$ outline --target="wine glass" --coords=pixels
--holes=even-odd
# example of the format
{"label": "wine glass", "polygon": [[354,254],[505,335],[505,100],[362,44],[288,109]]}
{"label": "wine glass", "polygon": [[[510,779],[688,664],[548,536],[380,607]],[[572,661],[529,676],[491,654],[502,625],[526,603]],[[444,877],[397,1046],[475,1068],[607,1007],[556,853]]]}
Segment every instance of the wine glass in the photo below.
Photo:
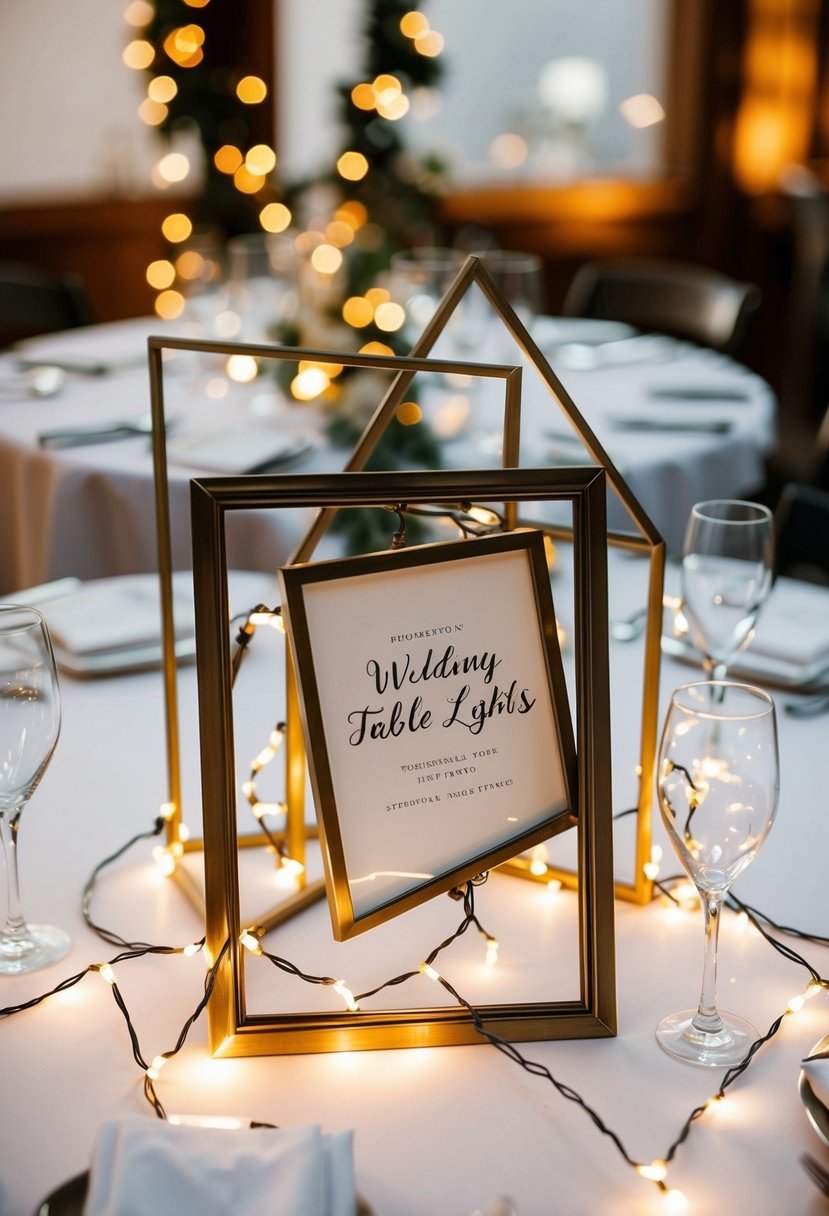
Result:
{"label": "wine glass", "polygon": [[525,326],[530,329],[541,310],[543,291],[542,259],[538,255],[521,251],[494,249],[476,253],[499,289]]}
{"label": "wine glass", "polygon": [[178,251],[175,258],[176,287],[184,298],[183,320],[191,336],[198,338],[211,338],[220,336],[218,320],[227,310],[224,287],[226,253],[221,234],[212,228],[196,229]]}
{"label": "wine glass", "polygon": [[[458,249],[435,246],[422,246],[407,250],[397,251],[391,255],[388,282],[393,301],[400,304],[406,311],[403,333],[408,341],[414,342],[432,318],[443,296],[464,263],[466,255]],[[458,329],[462,314],[462,303],[449,322],[450,330]]]}
{"label": "wine glass", "polygon": [[733,881],[753,860],[771,828],[777,806],[779,785],[776,717],[772,698],[759,688],[732,682],[720,682],[713,696],[710,682],[702,681],[675,689],[661,736],[657,782],[660,811],[673,849],[699,892],[705,915],[705,957],[699,1006],[665,1017],[656,1028],[656,1038],[666,1052],[687,1062],[714,1067],[730,1067],[742,1060],[759,1034],[747,1020],[717,1010],[716,993],[718,931],[723,901]]}
{"label": "wine glass", "polygon": [[23,916],[18,877],[17,850],[21,814],[46,769],[57,742],[61,718],[59,686],[50,637],[43,615],[33,607],[0,606],[0,831],[7,888],[7,913],[5,926],[0,934],[0,974],[17,974],[36,970],[60,959],[69,949],[69,938],[61,929],[46,925],[28,925]]}
{"label": "wine glass", "polygon": [[698,503],[692,509],[684,539],[681,581],[683,614],[687,620],[692,640],[703,656],[703,665],[707,675],[722,681],[735,656],[749,644],[753,636],[758,614],[771,589],[774,535],[771,511],[759,504],[736,500],[712,500]]}
{"label": "wine glass", "polygon": [[297,252],[293,237],[286,234],[263,233],[238,234],[227,241],[227,300],[230,311],[238,316],[240,324],[238,335],[242,340],[259,343],[271,340],[273,327],[279,322],[294,319],[297,311]]}

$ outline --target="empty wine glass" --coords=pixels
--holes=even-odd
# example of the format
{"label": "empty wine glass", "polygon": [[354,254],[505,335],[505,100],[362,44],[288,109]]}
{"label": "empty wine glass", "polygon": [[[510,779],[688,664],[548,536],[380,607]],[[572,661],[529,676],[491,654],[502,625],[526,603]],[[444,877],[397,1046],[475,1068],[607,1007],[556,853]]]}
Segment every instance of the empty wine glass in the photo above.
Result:
{"label": "empty wine glass", "polygon": [[261,343],[272,339],[274,326],[280,322],[294,319],[297,311],[297,273],[298,257],[293,237],[287,234],[251,233],[232,237],[227,243],[227,300],[229,310],[239,318],[238,337],[245,341]]}
{"label": "empty wine glass", "polygon": [[660,812],[674,851],[699,892],[705,915],[705,954],[699,1006],[665,1017],[656,1028],[656,1038],[666,1052],[687,1062],[714,1067],[729,1067],[741,1061],[759,1034],[746,1020],[717,1010],[716,989],[718,932],[723,901],[733,881],[752,861],[767,836],[776,814],[779,786],[776,718],[773,700],[766,692],[748,685],[721,681],[713,695],[709,681],[682,686],[674,691],[661,738],[657,782]]}
{"label": "empty wine glass", "polygon": [[771,511],[759,504],[735,500],[712,500],[696,504],[692,509],[685,536],[682,565],[682,610],[688,624],[692,640],[703,656],[703,666],[709,676],[722,680],[735,656],[749,644],[753,636],[758,614],[771,589],[774,537]]}
{"label": "empty wine glass", "polygon": [[48,630],[43,615],[32,607],[0,606],[0,830],[7,889],[7,912],[5,926],[0,934],[0,974],[17,974],[36,970],[58,960],[69,950],[69,938],[61,929],[46,925],[28,925],[24,918],[20,896],[17,853],[21,813],[38,784],[50,760],[59,736],[61,716],[58,679]]}

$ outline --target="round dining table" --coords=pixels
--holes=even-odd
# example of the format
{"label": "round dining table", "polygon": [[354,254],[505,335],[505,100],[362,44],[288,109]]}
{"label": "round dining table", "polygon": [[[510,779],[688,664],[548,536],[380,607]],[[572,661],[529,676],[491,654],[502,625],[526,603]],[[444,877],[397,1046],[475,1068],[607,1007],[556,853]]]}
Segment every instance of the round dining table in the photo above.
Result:
{"label": "round dining table", "polygon": [[[373,1216],[662,1216],[669,1212],[820,1213],[825,1203],[798,1161],[805,1152],[829,1168],[829,1149],[810,1122],[799,1092],[800,1063],[829,1029],[829,992],[822,990],[797,1013],[783,1014],[810,981],[805,967],[779,954],[739,913],[725,911],[720,936],[719,994],[722,1006],[751,1020],[762,1035],[783,1015],[779,1029],[718,1102],[707,1105],[723,1080],[722,1071],[681,1064],[660,1050],[653,1031],[662,1015],[695,1003],[702,969],[702,912],[656,898],[645,906],[615,901],[617,1036],[518,1044],[529,1070],[488,1045],[218,1058],[210,1056],[203,1012],[156,1080],[157,1096],[170,1116],[235,1118],[286,1127],[319,1126],[327,1133],[353,1129],[356,1189]],[[63,731],[54,757],[22,818],[20,849],[24,908],[33,921],[57,923],[71,934],[71,953],[46,971],[0,979],[2,1098],[0,1106],[0,1210],[7,1216],[75,1210],[40,1202],[88,1169],[103,1122],[131,1114],[155,1123],[123,1014],[104,975],[90,971],[76,984],[36,1002],[66,979],[122,953],[114,937],[104,941],[82,915],[83,890],[96,865],[151,828],[166,793],[162,679],[157,670],[96,679],[63,678]],[[817,761],[826,742],[827,717],[793,717],[784,708],[800,694],[776,693],[782,786],[777,820],[754,862],[736,881],[734,892],[774,921],[809,933],[826,934],[829,915],[826,796]],[[487,970],[478,933],[442,953],[438,966],[460,990],[486,995],[491,984],[531,990],[548,957],[578,920],[576,893],[496,873],[476,896],[481,923],[503,943],[495,972]],[[92,923],[127,941],[181,947],[200,940],[204,924],[177,884],[160,875],[147,837],[101,871],[86,907]],[[172,1050],[203,995],[205,956],[160,953],[116,961],[113,971],[144,1059]],[[429,904],[438,920],[401,946],[393,923],[365,935],[369,968],[379,979],[413,969],[411,1001],[429,1000],[417,963],[461,918],[460,906],[442,897]],[[269,949],[316,974],[349,975],[329,930],[324,903],[304,912],[267,939]],[[613,782],[634,765],[636,726],[629,702],[642,657],[636,643],[611,640],[613,730],[627,746],[614,751]],[[196,671],[189,665],[179,671],[183,769],[197,782]],[[664,1188],[635,1171],[574,1096],[582,1098],[633,1161],[649,1165],[663,1158],[693,1111],[705,1107],[668,1164]],[[272,675],[265,702],[239,705],[243,760],[256,751],[274,708]],[[266,967],[263,981],[300,1007],[328,997]],[[695,668],[665,656],[659,698],[660,721],[674,687],[696,676]],[[823,943],[785,938],[823,976],[829,975],[829,951]],[[276,632],[266,647],[253,649],[240,678],[270,671]],[[646,559],[615,554],[633,596]],[[679,870],[655,813],[662,879]],[[199,833],[198,798],[188,802],[187,821]],[[260,773],[260,797],[273,797],[268,774]],[[620,863],[631,840],[617,840]]]}
{"label": "round dining table", "polygon": [[[146,336],[182,336],[179,323],[140,318],[34,339],[18,351],[0,356],[0,508],[6,525],[0,555],[0,593],[6,594],[65,576],[90,579],[157,569],[151,445],[147,429],[150,398]],[[690,506],[709,497],[744,497],[762,486],[764,457],[774,444],[776,400],[763,379],[724,355],[656,335],[638,335],[627,327],[584,319],[543,317],[534,324],[533,337],[573,401],[672,552],[679,551]],[[294,471],[335,471],[344,467],[351,450],[329,441],[326,409],[293,401],[277,385],[272,365],[251,382],[227,375],[226,362],[174,351],[164,362],[169,487],[174,565],[186,569],[190,564],[189,478],[211,472],[243,473],[284,457]],[[454,384],[426,388],[424,411],[440,440],[443,467],[487,467],[499,461],[497,435],[503,403],[491,400],[492,381],[459,390]],[[524,360],[520,462],[526,467],[592,463],[576,432],[532,364]],[[228,538],[230,565],[271,571],[287,560],[308,521],[275,521],[256,517],[233,523]],[[486,359],[510,365],[523,360],[508,338],[487,347]],[[610,494],[609,526],[628,530],[631,524],[620,502]],[[72,432],[115,426],[115,434],[92,437]]]}

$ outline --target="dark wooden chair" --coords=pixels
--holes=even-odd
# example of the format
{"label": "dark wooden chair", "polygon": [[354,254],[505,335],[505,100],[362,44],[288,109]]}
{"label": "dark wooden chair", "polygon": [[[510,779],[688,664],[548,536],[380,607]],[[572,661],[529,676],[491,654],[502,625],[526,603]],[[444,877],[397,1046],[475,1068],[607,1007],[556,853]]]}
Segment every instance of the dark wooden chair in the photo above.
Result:
{"label": "dark wooden chair", "polygon": [[624,258],[593,261],[583,264],[576,273],[566,294],[563,309],[565,315],[624,321],[643,331],[664,333],[734,355],[740,352],[750,319],[759,306],[761,294],[757,286],[739,281],[704,267],[669,260]]}
{"label": "dark wooden chair", "polygon": [[27,263],[0,260],[0,350],[26,338],[73,328],[92,323],[95,319],[90,301],[82,279],[77,275],[53,272]]}
{"label": "dark wooden chair", "polygon": [[800,483],[790,483],[784,487],[775,511],[776,544],[775,573],[800,578],[829,586],[829,491]]}

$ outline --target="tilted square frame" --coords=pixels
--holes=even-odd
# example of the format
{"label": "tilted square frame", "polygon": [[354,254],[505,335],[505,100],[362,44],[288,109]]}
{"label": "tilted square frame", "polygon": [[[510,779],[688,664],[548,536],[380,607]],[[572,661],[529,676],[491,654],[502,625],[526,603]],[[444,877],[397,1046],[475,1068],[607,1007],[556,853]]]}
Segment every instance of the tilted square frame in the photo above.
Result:
{"label": "tilted square frame", "polygon": [[224,518],[229,511],[318,507],[324,511],[404,503],[454,506],[460,502],[496,500],[515,508],[520,501],[568,501],[572,504],[575,584],[576,779],[579,927],[579,1000],[479,1006],[488,1028],[514,1041],[605,1036],[616,1033],[616,1016],[607,611],[607,568],[605,474],[600,468],[477,472],[374,473],[198,479],[191,482],[191,495],[204,828],[207,951],[211,959],[219,960],[214,991],[208,1009],[209,1045],[214,1054],[225,1056],[450,1045],[481,1041],[472,1019],[464,1009],[436,1008],[280,1015],[249,1015],[245,1003],[243,927],[240,917],[231,664]]}
{"label": "tilted square frame", "polygon": [[[577,825],[572,810],[576,752],[543,535],[533,528],[391,549],[375,553],[284,567],[279,571],[291,659],[298,678],[303,726],[335,940],[344,941],[475,877]],[[416,636],[384,638],[380,622],[393,619],[398,631],[415,616],[432,620],[436,594],[454,615],[455,637],[448,625],[434,654],[436,629],[420,648]],[[455,766],[474,786],[474,834],[467,817],[450,814],[452,800],[473,794],[452,781]],[[411,762],[416,739],[434,751],[429,776],[403,776],[426,766]],[[495,668],[522,672],[507,691]],[[420,807],[402,827],[393,809]],[[465,753],[445,768],[442,761],[457,748]],[[509,817],[504,815],[505,788],[512,786]],[[502,789],[487,783],[495,765]],[[368,656],[356,647],[370,633]],[[469,770],[465,748],[478,762]]]}

